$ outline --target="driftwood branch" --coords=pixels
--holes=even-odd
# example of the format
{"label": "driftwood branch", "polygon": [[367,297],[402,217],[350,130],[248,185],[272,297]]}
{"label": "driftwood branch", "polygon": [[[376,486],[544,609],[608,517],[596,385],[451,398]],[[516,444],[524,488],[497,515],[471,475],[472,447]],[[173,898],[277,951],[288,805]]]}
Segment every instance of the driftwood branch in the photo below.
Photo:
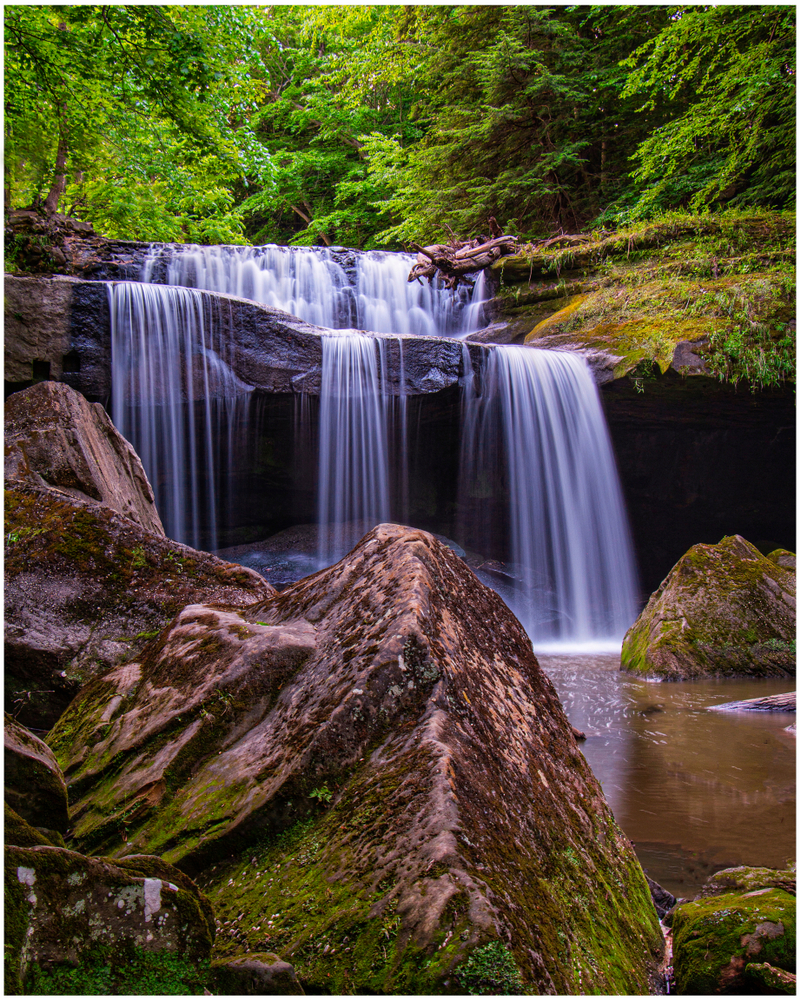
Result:
{"label": "driftwood branch", "polygon": [[408,276],[408,282],[427,278],[430,283],[438,275],[442,278],[445,288],[456,289],[460,283],[471,284],[467,275],[476,273],[488,267],[504,254],[513,253],[517,245],[517,237],[505,234],[492,216],[488,221],[492,237],[485,237],[469,240],[459,240],[450,228],[446,227],[451,236],[450,244],[439,244],[423,247],[413,243],[410,248],[417,252],[418,257]]}

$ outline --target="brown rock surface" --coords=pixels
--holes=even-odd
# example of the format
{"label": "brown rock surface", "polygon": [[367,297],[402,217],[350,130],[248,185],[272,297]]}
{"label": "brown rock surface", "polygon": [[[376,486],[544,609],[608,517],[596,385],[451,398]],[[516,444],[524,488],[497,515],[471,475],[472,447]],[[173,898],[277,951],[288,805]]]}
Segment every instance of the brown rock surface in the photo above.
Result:
{"label": "brown rock surface", "polygon": [[10,482],[6,483],[5,588],[5,667],[7,704],[21,723],[37,729],[49,729],[82,684],[135,654],[185,606],[199,599],[242,607],[274,591],[259,574],[151,533],[107,507],[45,487]]}
{"label": "brown rock surface", "polygon": [[68,826],[68,806],[66,782],[53,752],[45,743],[22,726],[6,713],[4,723],[4,786],[5,800],[17,814],[33,826],[66,833]]}
{"label": "brown rock surface", "polygon": [[95,500],[126,516],[148,531],[163,535],[164,530],[156,508],[152,490],[137,453],[115,428],[104,408],[98,403],[90,403],[79,393],[62,383],[47,381],[10,395],[5,408],[5,478],[54,487],[80,499]]}
{"label": "brown rock surface", "polygon": [[381,524],[340,562],[240,612],[188,606],[139,662],[123,665],[84,689],[49,736],[74,797],[75,844],[116,855],[132,849],[159,854],[198,876],[218,911],[220,958],[268,950],[293,964],[304,987],[335,992],[464,992],[457,970],[469,955],[490,947],[504,970],[498,992],[523,981],[540,992],[645,992],[663,943],[644,875],[574,740],[554,689],[533,656],[529,639],[505,605],[448,549],[425,532]]}

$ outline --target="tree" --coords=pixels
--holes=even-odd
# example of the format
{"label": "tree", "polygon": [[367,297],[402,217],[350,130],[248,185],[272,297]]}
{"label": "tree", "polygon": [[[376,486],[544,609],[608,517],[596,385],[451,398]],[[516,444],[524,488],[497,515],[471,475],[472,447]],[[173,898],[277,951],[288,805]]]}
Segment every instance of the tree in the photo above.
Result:
{"label": "tree", "polygon": [[263,147],[255,141],[247,123],[260,87],[248,70],[258,54],[248,42],[260,14],[248,8],[85,5],[8,7],[5,13],[6,53],[6,206],[29,202],[50,214],[62,204],[111,235],[156,239],[241,238],[241,221],[234,204],[233,184],[269,181],[269,159]]}
{"label": "tree", "polygon": [[645,138],[634,153],[639,195],[634,211],[641,216],[659,207],[688,203],[695,210],[719,204],[785,206],[793,202],[795,186],[795,15],[794,6],[687,5],[671,7],[669,23],[654,37],[634,51],[624,65],[631,70],[623,95],[645,95],[644,113],[660,107],[668,109],[668,119]]}

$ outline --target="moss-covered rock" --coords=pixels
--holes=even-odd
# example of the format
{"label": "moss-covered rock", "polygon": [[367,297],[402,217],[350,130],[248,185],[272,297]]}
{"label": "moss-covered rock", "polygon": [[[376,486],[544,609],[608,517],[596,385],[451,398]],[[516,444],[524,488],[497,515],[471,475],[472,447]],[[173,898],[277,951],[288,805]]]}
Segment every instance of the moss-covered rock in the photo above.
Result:
{"label": "moss-covered rock", "polygon": [[53,752],[42,740],[35,736],[6,713],[4,721],[4,787],[5,799],[12,809],[32,825],[66,833],[69,821],[66,782]]}
{"label": "moss-covered rock", "polygon": [[259,574],[150,532],[110,508],[45,487],[20,483],[5,483],[5,668],[6,702],[24,725],[49,730],[82,684],[137,655],[184,606],[200,599],[241,607],[274,592]]}
{"label": "moss-covered rock", "polygon": [[259,995],[263,996],[306,995],[292,966],[271,953],[251,953],[244,956],[227,960],[218,960],[211,963],[210,980],[214,992],[220,995],[236,996]]}
{"label": "moss-covered rock", "polygon": [[42,845],[47,846],[67,846],[62,843],[57,843],[49,836],[31,825],[17,813],[5,801],[4,806],[4,840],[5,844],[23,847],[29,847]]}
{"label": "moss-covered rock", "polygon": [[52,487],[81,499],[95,500],[129,518],[148,531],[163,536],[164,530],[156,508],[153,492],[138,455],[117,430],[103,407],[98,403],[89,403],[82,395],[63,383],[45,381],[10,396],[5,405],[5,479],[29,482]]}
{"label": "moss-covered rock", "polygon": [[492,942],[503,952],[488,964],[540,992],[646,992],[663,944],[648,887],[630,844],[617,827],[524,631],[497,595],[479,583],[463,562],[428,533],[382,524],[340,562],[241,612],[189,606],[140,662],[125,665],[83,690],[48,738],[69,779],[76,844],[118,856],[133,849],[160,854],[196,876],[216,907],[219,960],[268,951],[293,965],[303,985],[314,992],[463,993],[459,967]]}
{"label": "moss-covered rock", "polygon": [[781,889],[767,887],[745,892],[728,892],[681,905],[673,913],[673,966],[676,989],[679,994],[698,995],[757,992],[747,973],[748,963],[766,963],[792,973],[795,969],[796,929],[795,897]]}
{"label": "moss-covered rock", "polygon": [[726,869],[717,872],[706,881],[698,894],[699,899],[733,892],[750,893],[766,888],[778,888],[796,896],[796,869],[777,870],[764,867],[739,866],[734,868]]}
{"label": "moss-covered rock", "polygon": [[622,668],[632,672],[674,680],[711,676],[795,676],[795,573],[764,556],[746,540],[736,535],[726,537],[716,545],[695,544],[675,565],[624,638],[622,650]]}
{"label": "moss-covered rock", "polygon": [[[213,943],[214,927],[207,917],[208,905],[197,888],[188,889],[180,873],[163,872],[167,877],[146,877],[104,860],[88,858],[71,851],[49,846],[5,847],[5,926],[6,992],[53,992],[46,986],[55,978],[55,982],[74,980],[76,971],[84,975],[88,965],[91,979],[98,978],[97,967],[123,970],[143,954],[165,952],[169,957],[193,963],[207,961]],[[140,985],[138,993],[149,992]]]}
{"label": "moss-covered rock", "polygon": [[755,986],[752,992],[759,992],[767,994],[776,994],[785,993],[791,995],[797,995],[797,982],[796,975],[775,967],[765,961],[760,963],[748,963],[745,968],[745,973],[748,987]]}
{"label": "moss-covered rock", "polygon": [[616,233],[585,234],[521,248],[517,255],[501,259],[492,266],[496,295],[486,308],[493,320],[491,327],[468,338],[487,343],[525,343],[534,347],[578,351],[585,356],[600,383],[630,375],[641,390],[647,384],[638,367],[647,364],[651,373],[664,374],[668,368],[685,375],[710,375],[770,384],[794,376],[794,221],[777,213],[736,213],[714,216],[677,218],[628,228]]}

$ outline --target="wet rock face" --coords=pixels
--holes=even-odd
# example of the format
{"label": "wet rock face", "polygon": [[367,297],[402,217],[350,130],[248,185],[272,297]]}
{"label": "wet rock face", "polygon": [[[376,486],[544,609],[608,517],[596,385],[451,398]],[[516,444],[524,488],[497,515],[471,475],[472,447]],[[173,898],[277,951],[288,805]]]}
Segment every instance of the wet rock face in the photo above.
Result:
{"label": "wet rock face", "polygon": [[7,704],[21,723],[37,729],[49,729],[84,682],[132,656],[160,632],[182,607],[197,600],[217,601],[241,607],[273,592],[261,575],[154,534],[103,505],[40,486],[6,482],[5,589],[5,667]]}
{"label": "wet rock face", "polygon": [[622,669],[666,679],[687,679],[706,676],[770,676],[787,677],[795,675],[795,573],[766,558],[746,540],[737,535],[724,538],[718,545],[695,545],[674,567],[626,635],[622,647]]}
{"label": "wet rock face", "polygon": [[[796,925],[795,906],[795,886],[793,872],[772,872],[769,878],[769,870],[740,868],[719,872],[697,900],[677,907],[672,914],[674,978],[678,993],[696,995],[727,993],[751,994],[760,992],[765,980],[776,980],[771,986],[784,987],[795,968]],[[771,976],[770,969],[784,971]]]}
{"label": "wet rock face", "polygon": [[69,823],[66,784],[60,767],[49,747],[6,713],[4,721],[4,784],[5,800],[19,816],[33,826],[65,833]]}
{"label": "wet rock face", "polygon": [[156,508],[152,490],[139,458],[129,443],[119,434],[102,405],[89,403],[80,393],[61,383],[43,382],[10,396],[5,409],[5,478],[53,487],[80,499],[95,500],[129,518],[148,531],[163,535],[164,530]]}
{"label": "wet rock face", "polygon": [[504,604],[448,549],[425,532],[383,524],[367,534],[343,561],[241,611],[189,606],[139,661],[122,666],[84,689],[48,737],[70,783],[76,846],[117,855],[131,849],[157,853],[198,877],[217,911],[219,957],[270,951],[293,965],[307,990],[390,993],[463,992],[457,969],[474,951],[494,941],[510,970],[539,992],[644,992],[663,943],[648,887],[628,840],[619,831],[523,630]]}
{"label": "wet rock face", "polygon": [[[157,859],[133,859],[117,865],[100,858],[90,858],[54,846],[6,847],[5,868],[6,906],[6,991],[21,992],[38,984],[37,975],[63,967],[78,966],[94,953],[101,952],[111,967],[131,962],[144,953],[162,953],[196,963],[208,958],[215,936],[209,903],[189,878]],[[156,864],[158,875],[149,872],[148,860]]]}

